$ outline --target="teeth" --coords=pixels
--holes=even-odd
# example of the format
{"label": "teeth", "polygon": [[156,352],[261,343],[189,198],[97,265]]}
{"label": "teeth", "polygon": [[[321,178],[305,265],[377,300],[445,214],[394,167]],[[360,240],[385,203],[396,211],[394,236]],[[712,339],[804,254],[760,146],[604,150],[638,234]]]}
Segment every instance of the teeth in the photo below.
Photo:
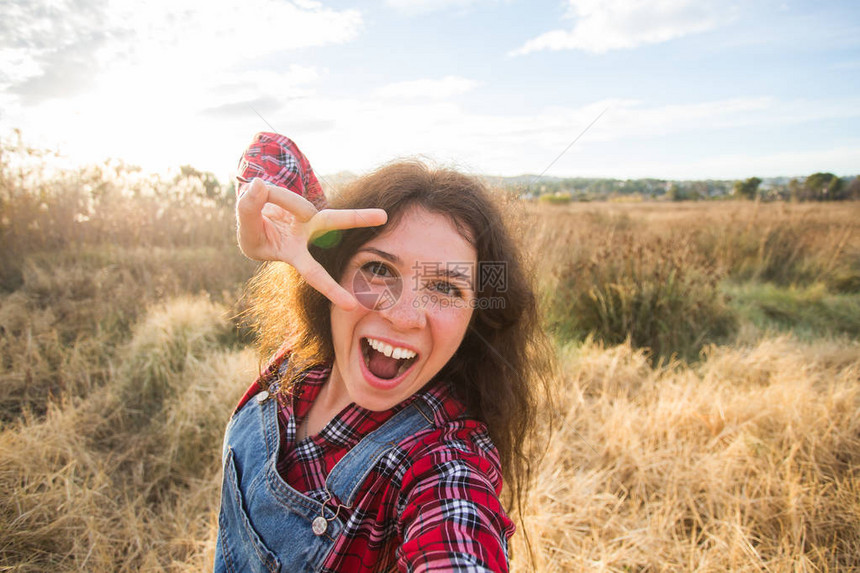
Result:
{"label": "teeth", "polygon": [[395,347],[382,341],[368,337],[367,340],[370,347],[388,357],[392,357],[396,359],[410,359],[416,356],[415,351],[400,347]]}

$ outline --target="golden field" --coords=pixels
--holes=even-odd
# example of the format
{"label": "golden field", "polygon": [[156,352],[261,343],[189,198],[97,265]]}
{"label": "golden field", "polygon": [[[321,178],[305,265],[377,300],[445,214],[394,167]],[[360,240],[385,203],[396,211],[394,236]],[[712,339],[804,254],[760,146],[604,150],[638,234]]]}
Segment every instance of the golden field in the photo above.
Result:
{"label": "golden field", "polygon": [[[558,346],[557,398],[545,413],[546,454],[534,471],[534,488],[513,544],[513,569],[520,571],[850,571],[860,567],[860,205],[733,202],[525,205],[519,209],[540,285],[547,324]],[[3,180],[0,324],[0,571],[196,571],[211,568],[219,487],[221,434],[230,412],[260,364],[240,323],[242,284],[255,270],[236,250],[229,203],[177,182],[132,193],[126,183],[90,190],[102,175],[83,175],[25,189],[12,180]],[[533,556],[524,546],[527,531]]]}

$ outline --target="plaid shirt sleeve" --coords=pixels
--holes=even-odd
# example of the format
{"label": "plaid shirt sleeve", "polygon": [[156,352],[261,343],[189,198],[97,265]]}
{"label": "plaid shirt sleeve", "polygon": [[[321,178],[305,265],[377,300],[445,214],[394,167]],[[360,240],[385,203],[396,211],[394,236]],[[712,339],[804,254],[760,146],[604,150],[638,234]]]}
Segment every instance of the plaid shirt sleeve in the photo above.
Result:
{"label": "plaid shirt sleeve", "polygon": [[418,459],[404,477],[403,490],[405,497],[400,523],[403,541],[397,552],[397,564],[400,571],[415,572],[439,571],[508,572],[507,539],[513,534],[514,526],[504,511],[499,500],[501,481],[497,464],[482,456],[467,452],[468,448],[454,449],[447,448]]}
{"label": "plaid shirt sleeve", "polygon": [[268,182],[288,189],[311,201],[317,209],[325,209],[327,202],[317,178],[308,160],[291,139],[279,134],[262,132],[255,135],[251,143],[240,159],[237,171],[237,192],[240,196],[248,184],[256,177]]}

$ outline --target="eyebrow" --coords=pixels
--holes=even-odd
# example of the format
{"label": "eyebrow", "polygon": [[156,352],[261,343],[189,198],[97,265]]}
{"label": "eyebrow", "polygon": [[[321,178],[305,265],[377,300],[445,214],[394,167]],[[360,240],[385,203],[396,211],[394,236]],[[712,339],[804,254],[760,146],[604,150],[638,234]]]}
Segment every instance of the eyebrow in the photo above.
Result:
{"label": "eyebrow", "polygon": [[461,279],[465,281],[469,281],[469,275],[456,270],[446,270],[439,273],[439,276],[446,276],[450,278],[457,279]]}
{"label": "eyebrow", "polygon": [[356,252],[369,252],[375,254],[388,261],[397,264],[401,264],[401,259],[397,256],[393,254],[371,247],[362,247]]}

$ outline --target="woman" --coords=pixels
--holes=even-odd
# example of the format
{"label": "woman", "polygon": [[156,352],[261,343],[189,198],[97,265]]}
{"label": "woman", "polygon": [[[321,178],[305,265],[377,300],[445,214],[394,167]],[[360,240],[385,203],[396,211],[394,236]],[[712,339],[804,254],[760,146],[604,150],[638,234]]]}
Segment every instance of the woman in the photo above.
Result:
{"label": "woman", "polygon": [[275,357],[241,402],[227,427],[216,571],[507,571],[507,542],[515,529],[500,500],[503,477],[507,485],[507,505],[516,509],[527,481],[528,437],[536,418],[537,390],[546,387],[548,360],[537,323],[535,298],[499,206],[479,181],[450,170],[433,170],[414,162],[393,163],[355,182],[333,199],[329,210],[310,166],[293,142],[277,134],[258,134],[242,159],[237,210],[240,248],[251,258],[273,261],[252,280],[253,310],[263,351]]}

